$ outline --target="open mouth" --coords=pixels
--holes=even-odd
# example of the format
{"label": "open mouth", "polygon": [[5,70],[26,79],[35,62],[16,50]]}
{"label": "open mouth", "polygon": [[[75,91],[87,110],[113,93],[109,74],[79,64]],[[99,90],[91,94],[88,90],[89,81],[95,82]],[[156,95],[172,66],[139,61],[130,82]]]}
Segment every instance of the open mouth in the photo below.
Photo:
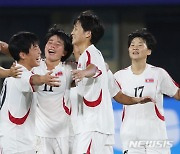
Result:
{"label": "open mouth", "polygon": [[47,53],[51,54],[55,54],[55,51],[51,49],[47,51],[49,52]]}
{"label": "open mouth", "polygon": [[135,55],[139,55],[139,52],[135,51],[131,54]]}
{"label": "open mouth", "polygon": [[35,60],[38,62],[40,62],[41,58],[42,57],[39,57]]}

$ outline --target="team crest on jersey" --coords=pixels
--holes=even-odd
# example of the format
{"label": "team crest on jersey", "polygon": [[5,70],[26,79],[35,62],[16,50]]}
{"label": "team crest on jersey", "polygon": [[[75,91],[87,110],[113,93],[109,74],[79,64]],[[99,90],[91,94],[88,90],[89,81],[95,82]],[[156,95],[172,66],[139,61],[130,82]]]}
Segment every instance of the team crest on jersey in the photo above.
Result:
{"label": "team crest on jersey", "polygon": [[150,79],[145,79],[145,82],[148,83],[153,83],[154,81],[154,79],[152,78],[148,78]]}
{"label": "team crest on jersey", "polygon": [[78,64],[77,68],[81,68],[81,63],[78,63]]}
{"label": "team crest on jersey", "polygon": [[62,76],[63,75],[62,71],[60,71],[56,73],[55,76]]}

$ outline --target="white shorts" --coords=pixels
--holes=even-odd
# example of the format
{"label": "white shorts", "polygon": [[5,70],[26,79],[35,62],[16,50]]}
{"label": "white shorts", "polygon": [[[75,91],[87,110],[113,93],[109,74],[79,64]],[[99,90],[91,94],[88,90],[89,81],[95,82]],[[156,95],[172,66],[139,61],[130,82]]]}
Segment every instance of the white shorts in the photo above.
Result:
{"label": "white shorts", "polygon": [[113,154],[113,153],[114,135],[110,135],[104,134],[97,132],[84,132],[86,133],[82,133],[75,135],[75,138],[73,148],[73,154]]}
{"label": "white shorts", "polygon": [[1,153],[0,154],[36,154],[36,151],[34,150],[27,151],[21,152],[14,152],[16,153],[9,151],[2,151],[4,150],[0,151]]}
{"label": "white shorts", "polygon": [[36,150],[37,154],[69,154],[69,137],[52,138],[42,137],[37,137],[36,140]]}
{"label": "white shorts", "polygon": [[70,136],[69,139],[69,154],[74,154],[72,153],[74,141],[74,136]]}
{"label": "white shorts", "polygon": [[2,150],[1,139],[1,135],[0,137],[0,154],[2,154]]}
{"label": "white shorts", "polygon": [[155,148],[135,148],[137,149],[130,148],[132,149],[125,150],[124,149],[123,154],[171,154],[170,149],[168,148],[157,148],[159,149]]}
{"label": "white shorts", "polygon": [[36,151],[34,150],[29,150],[21,152],[15,152],[11,150],[3,150],[2,141],[2,137],[0,137],[0,154],[36,154]]}

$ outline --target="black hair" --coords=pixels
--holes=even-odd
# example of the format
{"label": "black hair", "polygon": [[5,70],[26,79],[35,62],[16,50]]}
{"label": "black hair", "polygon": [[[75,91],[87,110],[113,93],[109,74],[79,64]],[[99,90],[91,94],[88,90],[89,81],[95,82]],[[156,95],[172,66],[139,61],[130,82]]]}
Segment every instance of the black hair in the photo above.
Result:
{"label": "black hair", "polygon": [[131,43],[134,38],[138,37],[144,40],[147,46],[147,48],[153,51],[155,49],[157,41],[156,43],[156,41],[155,37],[149,32],[148,32],[146,28],[141,28],[143,29],[137,30],[133,32],[128,35],[128,47],[129,47]]}
{"label": "black hair", "polygon": [[10,39],[8,48],[11,55],[14,59],[14,60],[18,61],[20,60],[20,56],[19,53],[22,52],[23,52],[27,54],[29,53],[29,49],[30,49],[32,45],[36,45],[38,44],[39,46],[39,41],[38,37],[34,33],[22,31],[23,32],[18,32],[18,33],[13,35]]}
{"label": "black hair", "polygon": [[101,39],[104,34],[104,28],[100,20],[97,15],[96,15],[92,12],[94,11],[89,10],[82,12],[81,12],[79,16],[74,20],[74,26],[78,21],[80,22],[82,27],[85,32],[87,31],[91,31],[91,40],[90,40],[92,44],[97,44],[100,39]]}
{"label": "black hair", "polygon": [[63,29],[61,29],[59,24],[54,24],[48,31],[45,37],[46,44],[48,42],[49,38],[55,35],[57,35],[60,39],[64,41],[64,49],[67,53],[64,54],[66,55],[62,57],[61,60],[63,62],[67,59],[69,58],[72,53],[73,49],[72,40],[70,36],[71,35],[66,34]]}

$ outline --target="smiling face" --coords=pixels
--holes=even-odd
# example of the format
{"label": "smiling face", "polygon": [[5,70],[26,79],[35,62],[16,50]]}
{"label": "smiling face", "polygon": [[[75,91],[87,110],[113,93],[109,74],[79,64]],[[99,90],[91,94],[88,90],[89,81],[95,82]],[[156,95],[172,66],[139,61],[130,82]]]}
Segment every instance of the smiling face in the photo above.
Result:
{"label": "smiling face", "polygon": [[129,55],[132,60],[136,60],[147,59],[147,56],[151,54],[151,50],[147,48],[146,42],[141,38],[139,37],[135,37],[131,42],[129,48]]}
{"label": "smiling face", "polygon": [[40,65],[41,55],[41,51],[38,44],[34,44],[34,45],[32,44],[29,50],[29,53],[27,54],[23,52],[20,52],[21,61],[20,59],[19,63],[23,65],[29,70],[30,70],[34,67],[36,67]]}
{"label": "smiling face", "polygon": [[55,36],[50,37],[45,46],[45,54],[46,60],[50,61],[51,62],[57,62],[55,61],[59,62],[60,61],[62,56],[64,56],[64,41],[60,39],[57,35],[53,35]]}
{"label": "smiling face", "polygon": [[73,29],[71,33],[72,37],[72,44],[78,46],[82,46],[80,45],[84,43],[86,39],[90,37],[89,31],[85,32],[82,27],[80,22],[78,20],[76,24],[75,24]]}

